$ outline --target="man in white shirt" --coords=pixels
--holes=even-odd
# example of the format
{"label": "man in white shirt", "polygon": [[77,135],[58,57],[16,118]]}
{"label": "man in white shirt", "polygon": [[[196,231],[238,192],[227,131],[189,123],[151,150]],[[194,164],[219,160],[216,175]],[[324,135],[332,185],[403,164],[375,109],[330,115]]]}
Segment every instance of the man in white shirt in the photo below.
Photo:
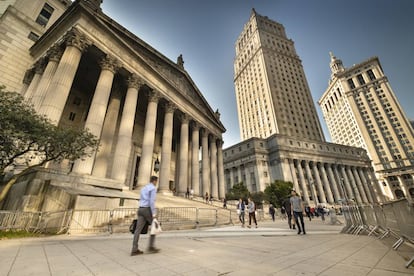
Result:
{"label": "man in white shirt", "polygon": [[[131,256],[143,254],[143,251],[139,250],[138,247],[139,236],[142,230],[146,225],[146,224],[151,225],[153,220],[156,216],[155,202],[156,198],[156,185],[158,181],[158,176],[151,176],[150,183],[143,187],[141,190],[139,205],[137,225],[134,234]],[[148,253],[156,253],[160,250],[154,247],[155,235],[150,235]]]}

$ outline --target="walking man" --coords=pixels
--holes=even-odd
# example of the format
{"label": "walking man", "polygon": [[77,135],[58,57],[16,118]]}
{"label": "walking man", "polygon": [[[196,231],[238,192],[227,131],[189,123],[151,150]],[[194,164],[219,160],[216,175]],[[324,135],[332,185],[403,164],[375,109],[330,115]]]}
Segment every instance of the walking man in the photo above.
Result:
{"label": "walking man", "polygon": [[239,200],[239,202],[237,206],[237,210],[239,217],[240,222],[242,223],[242,227],[244,227],[245,223],[245,205],[241,197]]}
{"label": "walking man", "polygon": [[274,223],[275,219],[275,209],[273,205],[271,203],[269,209],[269,214],[270,214],[273,221]]}
{"label": "walking man", "polygon": [[[156,187],[158,180],[158,176],[151,176],[150,183],[145,186],[141,189],[139,205],[137,225],[134,234],[131,256],[143,254],[143,251],[139,250],[138,246],[139,236],[142,230],[146,224],[152,225],[152,219],[156,217],[155,203],[156,197]],[[155,235],[150,235],[148,251],[150,253],[156,253],[160,250],[154,247],[155,239]]]}
{"label": "walking man", "polygon": [[255,212],[256,211],[255,204],[251,199],[252,198],[248,198],[248,204],[249,220],[249,224],[248,228],[252,227],[251,226],[251,222],[253,217],[253,220],[256,226],[257,229],[257,222]]}
{"label": "walking man", "polygon": [[[306,234],[304,223],[303,215],[305,212],[302,200],[297,194],[295,190],[292,190],[291,193],[290,204],[291,202],[292,215],[294,216],[296,224],[298,228],[298,235],[302,233],[302,230],[304,235]],[[300,220],[300,225],[299,222],[299,218]]]}
{"label": "walking man", "polygon": [[289,197],[284,200],[283,205],[284,208],[288,219],[288,224],[290,229],[295,229],[295,225],[294,221],[292,226],[292,211],[291,206],[290,199]]}

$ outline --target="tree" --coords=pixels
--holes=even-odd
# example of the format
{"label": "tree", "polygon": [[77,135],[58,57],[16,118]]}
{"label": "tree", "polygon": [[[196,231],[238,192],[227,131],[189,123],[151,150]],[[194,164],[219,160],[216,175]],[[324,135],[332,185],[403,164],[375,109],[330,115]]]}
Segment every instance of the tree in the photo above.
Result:
{"label": "tree", "polygon": [[270,184],[264,191],[265,196],[265,200],[277,207],[281,207],[285,198],[287,198],[290,194],[293,187],[293,183],[280,180],[276,180],[275,182]]}
{"label": "tree", "polygon": [[[0,178],[1,184],[6,184],[0,194],[0,202],[4,199],[9,190],[16,181],[20,175],[43,165],[50,161],[59,162],[66,160],[73,162],[78,159],[89,156],[97,149],[98,141],[95,136],[88,131],[71,128],[65,128],[53,125],[45,116],[38,115],[35,111],[32,106],[25,102],[22,96],[17,93],[4,91],[4,87],[0,87]],[[17,162],[25,164],[25,169],[4,182],[5,170],[15,165]]]}
{"label": "tree", "polygon": [[239,183],[234,185],[229,191],[226,195],[226,198],[229,200],[237,200],[241,198],[243,199],[247,199],[247,196],[248,198],[250,193],[248,190],[246,186],[244,186],[243,182],[241,182]]}
{"label": "tree", "polygon": [[260,191],[259,192],[255,192],[250,194],[250,197],[252,201],[256,204],[256,208],[259,209],[261,209],[263,206],[263,202],[266,198],[264,192]]}

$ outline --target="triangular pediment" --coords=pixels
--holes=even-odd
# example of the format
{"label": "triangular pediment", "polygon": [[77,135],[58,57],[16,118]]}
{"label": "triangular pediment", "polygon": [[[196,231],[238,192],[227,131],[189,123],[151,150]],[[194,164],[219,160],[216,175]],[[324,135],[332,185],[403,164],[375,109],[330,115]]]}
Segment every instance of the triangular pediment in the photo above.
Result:
{"label": "triangular pediment", "polygon": [[154,74],[158,74],[163,80],[173,87],[191,104],[192,104],[206,116],[223,132],[226,131],[224,127],[216,113],[212,109],[187,72],[183,68],[172,61],[163,55],[155,49],[99,10],[91,9],[90,5],[85,4],[83,0],[78,0],[71,5],[66,11],[49,29],[39,40],[38,43],[46,36],[51,35],[54,29],[59,29],[59,25],[73,24],[77,22],[72,18],[80,18],[80,14],[88,16],[97,26],[103,30],[107,36],[111,37],[120,44],[124,44],[127,48],[133,50],[136,57],[147,66],[151,68]]}

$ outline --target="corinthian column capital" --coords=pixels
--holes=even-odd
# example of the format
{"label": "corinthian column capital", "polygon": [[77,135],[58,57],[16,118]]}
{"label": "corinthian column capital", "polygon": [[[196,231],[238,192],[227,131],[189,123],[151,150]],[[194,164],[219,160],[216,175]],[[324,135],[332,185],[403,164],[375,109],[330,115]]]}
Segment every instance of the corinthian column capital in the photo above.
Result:
{"label": "corinthian column capital", "polygon": [[62,48],[58,45],[54,45],[47,51],[47,55],[49,59],[49,61],[52,61],[59,62],[60,59],[63,53],[63,52]]}
{"label": "corinthian column capital", "polygon": [[148,100],[149,102],[153,102],[158,103],[158,102],[161,97],[159,93],[160,92],[154,91],[150,91],[148,95]]}
{"label": "corinthian column capital", "polygon": [[165,112],[168,113],[172,113],[177,109],[176,105],[170,102],[168,102],[165,106]]}
{"label": "corinthian column capital", "polygon": [[134,88],[139,89],[144,83],[144,82],[141,77],[134,73],[129,76],[127,81],[128,87],[129,88]]}
{"label": "corinthian column capital", "polygon": [[102,70],[107,70],[113,72],[111,73],[115,73],[118,69],[120,66],[120,64],[118,60],[114,57],[110,55],[106,55],[100,62],[99,65],[100,65]]}
{"label": "corinthian column capital", "polygon": [[34,73],[33,69],[30,69],[26,70],[23,80],[23,83],[27,85],[29,85],[32,79],[33,79]]}
{"label": "corinthian column capital", "polygon": [[188,124],[190,120],[191,119],[189,115],[185,113],[181,114],[179,118],[180,118],[182,124]]}
{"label": "corinthian column capital", "polygon": [[88,47],[90,43],[86,38],[80,31],[75,28],[74,28],[67,32],[64,38],[65,42],[67,46],[72,46],[77,48],[82,52]]}

